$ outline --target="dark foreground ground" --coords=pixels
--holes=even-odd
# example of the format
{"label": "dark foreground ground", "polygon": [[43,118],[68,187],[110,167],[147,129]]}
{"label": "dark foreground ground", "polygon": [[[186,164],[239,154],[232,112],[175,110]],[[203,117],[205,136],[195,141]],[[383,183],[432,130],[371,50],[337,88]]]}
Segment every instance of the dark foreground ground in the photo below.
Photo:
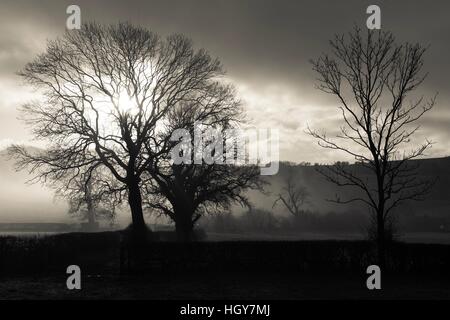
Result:
{"label": "dark foreground ground", "polygon": [[[137,249],[128,245],[126,236],[121,232],[76,233],[33,238],[11,237],[0,237],[0,299],[145,299],[178,300],[231,299],[235,300],[256,299],[289,299],[450,299],[450,246],[434,244],[412,244],[398,243],[392,244],[388,259],[390,271],[381,270],[381,290],[368,290],[366,268],[373,263],[374,252],[372,243],[365,241],[223,241],[216,242],[203,241],[186,244],[160,240],[155,240]],[[73,264],[81,266],[81,290],[68,290],[66,286],[66,268]]]}
{"label": "dark foreground ground", "polygon": [[365,276],[334,275],[268,274],[253,275],[245,274],[231,274],[218,276],[210,274],[199,274],[195,275],[127,277],[111,276],[82,276],[82,290],[68,290],[65,283],[66,275],[39,278],[35,277],[17,277],[0,280],[0,299],[154,299],[158,300],[179,299],[207,300],[212,299],[231,299],[235,300],[256,299],[284,300],[313,299],[450,299],[450,279],[430,275],[410,276],[399,275],[382,277],[382,290],[367,290]]}

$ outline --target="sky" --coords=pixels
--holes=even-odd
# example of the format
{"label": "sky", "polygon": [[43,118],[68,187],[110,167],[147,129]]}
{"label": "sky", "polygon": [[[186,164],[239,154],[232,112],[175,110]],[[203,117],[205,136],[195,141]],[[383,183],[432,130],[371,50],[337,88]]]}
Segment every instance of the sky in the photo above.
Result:
{"label": "sky", "polygon": [[42,1],[1,0],[0,7],[0,149],[13,142],[36,144],[25,125],[18,118],[17,107],[33,98],[35,94],[21,80],[15,73],[45,49],[46,39],[53,39],[65,31],[67,15],[65,10],[70,3],[80,5],[82,22],[94,21],[102,23],[116,23],[120,21],[128,21],[148,28],[160,34],[183,33],[192,39],[196,47],[206,49],[221,60],[227,72],[227,76],[235,85],[250,120],[255,127],[279,129],[280,135],[280,160],[327,163],[339,160],[348,160],[345,154],[327,151],[319,147],[313,139],[305,133],[306,126],[334,133],[340,124],[340,114],[337,108],[338,103],[333,97],[315,89],[316,78],[309,61],[328,51],[328,41],[336,33],[350,32],[354,25],[365,27],[367,16],[366,9],[369,4],[380,5],[382,29],[392,31],[399,42],[417,42],[430,47],[426,53],[424,70],[429,72],[429,76],[418,92],[428,98],[439,92],[436,107],[421,120],[422,125],[414,141],[420,144],[426,137],[436,143],[427,153],[428,157],[450,156],[450,94],[448,76],[450,72],[450,18],[450,1],[379,1],[375,3],[366,1],[292,1],[238,0],[120,1]]}

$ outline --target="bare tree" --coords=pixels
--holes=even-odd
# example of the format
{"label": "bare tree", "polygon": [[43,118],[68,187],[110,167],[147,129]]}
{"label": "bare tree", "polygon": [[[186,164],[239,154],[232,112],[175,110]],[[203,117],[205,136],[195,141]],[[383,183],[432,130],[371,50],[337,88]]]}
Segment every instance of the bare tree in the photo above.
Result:
{"label": "bare tree", "polygon": [[[378,257],[380,265],[385,263],[385,225],[388,216],[396,206],[407,200],[421,200],[431,187],[432,182],[420,180],[417,171],[417,165],[410,161],[419,157],[432,145],[429,141],[408,151],[406,147],[410,144],[411,138],[420,127],[415,122],[435,105],[435,97],[428,101],[410,95],[425,80],[426,74],[422,74],[423,58],[426,49],[420,45],[408,43],[397,45],[391,32],[368,30],[367,36],[363,36],[359,29],[355,28],[354,32],[341,36],[337,35],[331,42],[332,56],[324,55],[312,62],[313,68],[319,75],[319,89],[336,97],[340,103],[339,108],[344,123],[335,139],[331,139],[324,133],[309,129],[309,133],[318,140],[320,146],[333,150],[342,151],[355,158],[357,165],[348,165],[342,162],[325,168],[322,172],[328,180],[340,186],[356,187],[363,192],[361,196],[348,199],[335,199],[339,203],[362,202],[369,206],[376,215]],[[360,173],[369,173],[373,178],[367,179]],[[408,104],[407,97],[415,100]]]}
{"label": "bare tree", "polygon": [[295,217],[300,217],[304,212],[304,206],[307,202],[309,198],[309,194],[305,186],[301,185],[298,181],[298,179],[295,175],[295,168],[288,164],[288,171],[283,180],[284,184],[281,191],[276,199],[273,204],[272,209],[281,201],[288,211]]}
{"label": "bare tree", "polygon": [[[224,149],[225,139],[234,139],[232,135],[226,136],[225,129],[235,128],[244,116],[235,95],[233,87],[217,81],[209,90],[193,96],[191,101],[172,110],[167,118],[166,132],[158,137],[160,145],[165,145],[159,150],[167,150],[154,156],[148,171],[150,178],[145,186],[147,196],[146,201],[147,206],[159,213],[168,216],[174,221],[178,240],[186,242],[192,240],[194,226],[205,213],[218,213],[224,210],[228,210],[234,202],[249,207],[249,202],[244,192],[249,189],[261,189],[263,184],[260,178],[260,169],[254,165],[235,165],[226,163],[225,154],[215,153],[216,149],[211,149],[212,163],[201,158],[201,162],[194,161],[194,149],[191,138],[196,134],[207,136],[207,131],[213,128],[222,133],[221,139],[217,141],[212,140],[204,140],[205,144],[221,144],[220,148]],[[174,163],[172,157],[173,152],[190,152],[185,149],[177,149],[177,145],[184,145],[176,139],[172,141],[173,133],[178,129],[184,129],[189,135],[189,148],[192,153],[188,155],[189,160],[182,163]]]}
{"label": "bare tree", "polygon": [[122,198],[125,190],[117,180],[105,169],[101,171],[95,171],[81,172],[74,178],[64,179],[60,181],[55,181],[53,186],[56,190],[56,195],[61,198],[68,200],[69,206],[69,214],[83,221],[87,221],[84,226],[87,230],[92,231],[98,229],[98,220],[107,220],[113,226],[116,216],[116,208],[123,202]]}
{"label": "bare tree", "polygon": [[122,184],[127,195],[134,229],[138,231],[146,230],[142,207],[141,180],[144,171],[148,170],[150,161],[149,151],[154,147],[153,140],[159,129],[159,123],[169,110],[193,93],[210,87],[210,81],[223,72],[218,60],[212,58],[203,50],[194,50],[191,41],[180,35],[173,35],[163,39],[148,30],[125,23],[106,27],[91,22],[78,30],[68,31],[62,37],[48,43],[46,52],[40,55],[19,73],[23,78],[43,93],[43,99],[26,105],[22,108],[22,115],[31,126],[35,136],[48,142],[47,148],[40,152],[31,152],[22,146],[12,146],[11,151],[18,159],[18,169],[27,168],[42,182],[59,180],[63,177],[76,176],[79,172],[99,167],[108,169],[114,178]]}

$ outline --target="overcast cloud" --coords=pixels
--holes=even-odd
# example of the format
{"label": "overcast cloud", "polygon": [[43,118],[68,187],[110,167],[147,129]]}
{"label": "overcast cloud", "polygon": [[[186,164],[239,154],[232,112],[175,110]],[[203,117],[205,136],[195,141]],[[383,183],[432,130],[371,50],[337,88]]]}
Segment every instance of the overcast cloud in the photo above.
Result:
{"label": "overcast cloud", "polygon": [[[308,61],[327,51],[328,40],[335,34],[350,31],[354,24],[364,27],[366,18],[365,10],[371,1],[267,1],[255,0],[233,1],[206,0],[164,1],[1,1],[0,8],[0,122],[0,147],[12,141],[24,141],[33,143],[24,124],[17,120],[17,107],[33,95],[28,88],[21,86],[20,80],[14,73],[45,48],[45,40],[53,38],[65,31],[66,9],[69,4],[78,4],[81,8],[83,21],[95,20],[102,23],[112,23],[126,21],[145,26],[161,34],[183,33],[192,38],[197,47],[204,47],[212,54],[220,58],[228,72],[229,78],[235,83],[252,123],[258,128],[279,128],[282,160],[320,162],[327,162],[344,159],[344,154],[326,152],[315,145],[314,141],[304,133],[307,124],[333,132],[339,126],[339,116],[335,100],[314,88],[315,76]],[[437,105],[422,121],[422,129],[418,132],[417,141],[429,138],[436,142],[428,156],[446,156],[450,154],[450,96],[448,76],[450,72],[450,43],[448,39],[450,32],[450,3],[445,1],[381,1],[377,1],[382,10],[382,28],[393,32],[398,41],[419,42],[430,47],[425,58],[425,70],[431,73],[419,92],[429,97],[439,92]]]}

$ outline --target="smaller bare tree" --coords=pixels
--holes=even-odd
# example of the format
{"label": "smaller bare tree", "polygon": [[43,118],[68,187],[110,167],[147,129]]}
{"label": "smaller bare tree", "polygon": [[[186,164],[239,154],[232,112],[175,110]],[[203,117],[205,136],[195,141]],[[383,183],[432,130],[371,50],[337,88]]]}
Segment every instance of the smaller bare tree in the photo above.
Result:
{"label": "smaller bare tree", "polygon": [[109,176],[107,170],[101,170],[97,168],[97,170],[89,170],[85,172],[80,172],[75,176],[67,176],[60,181],[56,181],[52,184],[56,190],[57,197],[67,200],[69,205],[69,215],[75,217],[84,222],[84,229],[92,231],[97,230],[99,220],[103,220],[107,221],[113,226],[116,216],[116,209],[123,203],[126,196],[125,188],[117,183],[115,179]]}
{"label": "smaller bare tree", "polygon": [[272,209],[280,202],[284,205],[289,212],[295,217],[301,217],[304,213],[304,206],[308,201],[310,195],[306,187],[300,184],[294,173],[294,168],[290,167],[288,174],[284,178],[284,185],[281,191],[276,199],[273,204]]}
{"label": "smaller bare tree", "polygon": [[[194,227],[201,217],[208,213],[217,213],[230,210],[233,205],[238,204],[249,208],[250,203],[246,192],[250,190],[261,190],[265,182],[261,179],[260,170],[257,165],[226,164],[227,156],[226,152],[217,152],[216,146],[223,150],[227,145],[226,141],[233,141],[233,147],[237,148],[236,134],[232,129],[238,130],[240,122],[244,119],[244,114],[236,97],[234,88],[222,81],[218,81],[202,93],[191,96],[191,101],[179,105],[168,113],[165,132],[154,138],[161,147],[159,153],[151,153],[154,160],[149,162],[148,178],[143,184],[146,197],[144,204],[155,212],[168,216],[174,221],[178,240],[187,242],[193,239]],[[202,135],[204,144],[208,146],[215,146],[208,151],[212,161],[207,161],[203,158],[199,161],[195,161],[195,152],[190,152],[178,147],[185,144],[178,140],[172,141],[172,134],[179,129],[184,129],[189,136],[195,138],[196,134]],[[172,159],[173,153],[184,154],[190,159],[177,165]],[[214,129],[221,134],[221,138],[208,134],[210,129]],[[195,143],[189,138],[189,143],[191,150],[195,150]],[[234,160],[242,160],[236,151],[233,155]]]}

